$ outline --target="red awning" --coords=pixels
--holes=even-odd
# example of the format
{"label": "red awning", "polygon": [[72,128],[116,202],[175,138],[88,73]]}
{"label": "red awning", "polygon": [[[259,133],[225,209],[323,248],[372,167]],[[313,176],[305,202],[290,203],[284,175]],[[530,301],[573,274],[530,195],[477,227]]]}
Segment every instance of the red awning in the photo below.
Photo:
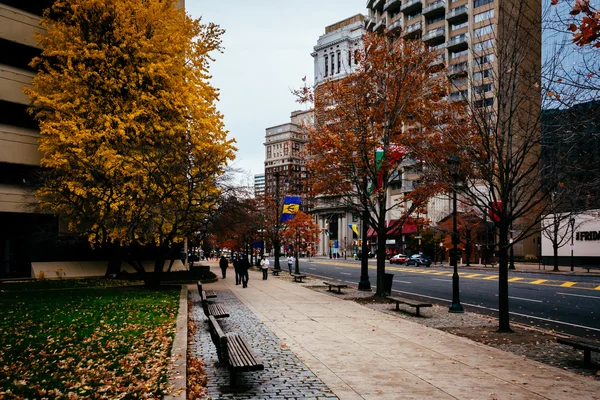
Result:
{"label": "red awning", "polygon": [[376,237],[377,235],[374,228],[370,227],[369,226],[367,234],[367,238],[369,238]]}
{"label": "red awning", "polygon": [[[417,226],[409,223],[405,223],[402,228],[402,234],[404,235],[411,234],[417,232]],[[369,227],[367,234],[367,238],[377,237],[377,233],[373,227]],[[395,229],[388,229],[387,236],[397,236],[398,234],[397,228]],[[398,220],[392,220],[385,224],[388,226],[392,226]]]}

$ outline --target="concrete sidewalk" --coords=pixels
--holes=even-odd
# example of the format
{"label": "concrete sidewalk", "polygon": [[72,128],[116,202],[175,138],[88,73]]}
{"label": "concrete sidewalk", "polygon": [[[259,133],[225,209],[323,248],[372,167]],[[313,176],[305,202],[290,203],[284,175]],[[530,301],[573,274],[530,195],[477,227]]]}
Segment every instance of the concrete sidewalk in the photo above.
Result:
{"label": "concrete sidewalk", "polygon": [[539,363],[447,333],[370,309],[359,304],[314,291],[285,279],[269,276],[269,280],[263,281],[259,272],[250,271],[249,288],[236,287],[232,276],[210,285],[210,289],[231,291],[276,334],[283,345],[287,345],[307,367],[341,399],[570,399],[596,399],[600,394],[600,382]]}

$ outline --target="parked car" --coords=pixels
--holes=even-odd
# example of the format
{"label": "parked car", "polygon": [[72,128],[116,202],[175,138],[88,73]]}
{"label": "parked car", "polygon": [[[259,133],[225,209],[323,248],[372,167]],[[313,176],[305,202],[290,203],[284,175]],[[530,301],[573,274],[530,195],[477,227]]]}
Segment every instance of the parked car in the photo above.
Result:
{"label": "parked car", "polygon": [[417,266],[424,265],[427,267],[431,267],[429,266],[433,263],[432,262],[431,258],[425,255],[421,254],[415,254],[406,260],[406,265],[415,265]]}
{"label": "parked car", "polygon": [[403,264],[407,261],[408,257],[407,255],[401,254],[397,254],[390,258],[390,264]]}

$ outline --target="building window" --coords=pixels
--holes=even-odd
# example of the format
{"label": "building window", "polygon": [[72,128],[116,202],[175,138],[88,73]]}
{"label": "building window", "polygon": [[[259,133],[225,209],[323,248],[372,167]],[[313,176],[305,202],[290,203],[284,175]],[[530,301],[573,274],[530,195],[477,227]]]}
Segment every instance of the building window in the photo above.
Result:
{"label": "building window", "polygon": [[491,9],[478,14],[475,14],[474,17],[474,23],[478,23],[483,21],[494,17],[494,9]]}
{"label": "building window", "polygon": [[[473,80],[481,80],[485,78],[490,78],[492,75],[492,70],[490,69],[485,69],[485,70],[473,73]],[[484,57],[479,57],[482,58]]]}
{"label": "building window", "polygon": [[495,0],[475,0],[474,3],[474,8],[477,8],[485,5],[488,4],[492,3]]}
{"label": "building window", "polygon": [[337,73],[340,73],[341,65],[341,55],[340,51],[337,51]]}
{"label": "building window", "polygon": [[468,48],[467,50],[463,50],[458,52],[450,52],[450,59],[452,59],[468,55],[469,51]]}
{"label": "building window", "polygon": [[473,46],[473,50],[476,51],[480,51],[488,49],[493,47],[493,43],[492,39],[489,39],[478,43],[475,43]]}
{"label": "building window", "polygon": [[335,58],[334,53],[330,53],[331,61],[331,75],[334,75],[335,73]]}
{"label": "building window", "polygon": [[328,75],[328,65],[329,67],[328,61],[328,57],[326,54],[324,57],[325,67],[325,71],[324,76],[327,77]]}
{"label": "building window", "polygon": [[358,61],[357,62],[358,56],[358,50],[354,50],[354,64],[356,65]]}
{"label": "building window", "polygon": [[488,63],[490,63],[494,61],[494,54],[489,54],[487,55],[481,56],[474,59],[476,65],[482,65]]}
{"label": "building window", "polygon": [[492,98],[485,98],[487,99],[478,100],[473,103],[474,104],[474,108],[479,108],[490,107],[493,105],[494,101],[494,99]]}
{"label": "building window", "polygon": [[451,24],[451,30],[456,30],[461,28],[466,27],[469,25],[469,22],[467,21],[456,24]]}
{"label": "building window", "polygon": [[474,87],[474,92],[479,94],[488,92],[492,90],[493,88],[493,86],[490,82],[489,84],[479,85]]}
{"label": "building window", "polygon": [[478,37],[490,34],[493,32],[493,26],[494,25],[490,24],[474,30],[474,37]]}

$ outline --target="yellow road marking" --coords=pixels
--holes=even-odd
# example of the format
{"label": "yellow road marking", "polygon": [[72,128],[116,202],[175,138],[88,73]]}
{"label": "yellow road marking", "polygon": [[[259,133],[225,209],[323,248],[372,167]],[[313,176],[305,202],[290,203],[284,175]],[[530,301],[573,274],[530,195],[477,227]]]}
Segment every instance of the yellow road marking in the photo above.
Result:
{"label": "yellow road marking", "polygon": [[598,286],[593,290],[600,290],[600,286]]}
{"label": "yellow road marking", "polygon": [[540,284],[548,281],[544,279],[540,279],[532,282],[529,283],[532,284]]}
{"label": "yellow road marking", "polygon": [[498,279],[498,277],[493,275],[491,276],[489,276],[485,278],[482,279],[486,280],[489,280]]}
{"label": "yellow road marking", "polygon": [[470,275],[465,275],[462,277],[469,278],[473,278],[478,276],[482,276],[482,274],[468,274]]}
{"label": "yellow road marking", "polygon": [[516,277],[508,279],[508,282],[513,282],[522,280],[525,278]]}
{"label": "yellow road marking", "polygon": [[577,282],[566,282],[560,285],[562,287],[571,287],[577,284]]}

